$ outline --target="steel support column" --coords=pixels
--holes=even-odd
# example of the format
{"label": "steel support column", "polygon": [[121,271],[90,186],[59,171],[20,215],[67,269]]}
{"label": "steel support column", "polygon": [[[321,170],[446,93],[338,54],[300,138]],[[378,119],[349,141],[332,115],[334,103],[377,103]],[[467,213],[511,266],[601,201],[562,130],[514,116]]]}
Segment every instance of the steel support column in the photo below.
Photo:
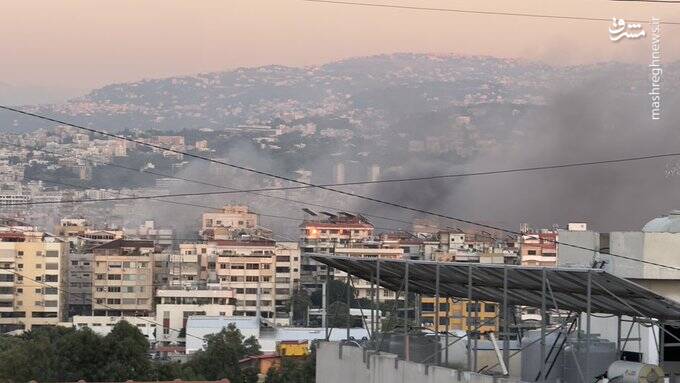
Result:
{"label": "steel support column", "polygon": [[[433,321],[437,340],[439,341],[440,337],[439,338],[440,330],[439,316],[440,298],[440,266],[437,260],[435,267],[435,290],[434,305],[433,310],[434,316]],[[437,360],[437,365],[441,365],[441,358],[439,354]]]}
{"label": "steel support column", "polygon": [[508,269],[506,265],[503,270],[503,300],[502,304],[503,316],[503,352],[502,354],[503,360],[508,371],[508,373],[510,372],[509,355],[509,330],[508,323],[510,319],[508,304]]}
{"label": "steel support column", "polygon": [[404,284],[405,282],[404,295],[404,334],[405,360],[410,362],[410,344],[408,324],[409,320],[409,266],[410,262],[406,259],[405,266],[405,276]]}
{"label": "steel support column", "polygon": [[467,316],[466,336],[467,340],[467,370],[470,371],[472,370],[472,345],[470,337],[470,330],[472,327],[471,323],[472,317],[471,313],[472,295],[472,286],[473,274],[472,266],[468,266],[468,283],[467,300],[465,308],[465,312]]}
{"label": "steel support column", "polygon": [[540,370],[539,381],[543,381],[546,379],[545,372],[546,348],[546,269],[544,268],[542,269],[541,278],[541,325],[540,329],[541,333],[540,350],[540,357],[541,365]]}
{"label": "steel support column", "polygon": [[588,270],[587,279],[587,296],[586,307],[587,311],[586,324],[585,361],[585,379],[591,379],[590,372],[591,374],[590,365],[590,356],[591,330],[592,287],[592,272]]}

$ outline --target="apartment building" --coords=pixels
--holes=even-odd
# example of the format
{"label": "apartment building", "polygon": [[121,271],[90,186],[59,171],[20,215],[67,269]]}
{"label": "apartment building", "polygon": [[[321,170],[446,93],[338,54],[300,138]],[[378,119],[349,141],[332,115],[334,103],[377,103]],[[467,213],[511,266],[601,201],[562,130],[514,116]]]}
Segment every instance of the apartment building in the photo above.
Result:
{"label": "apartment building", "polygon": [[200,279],[212,283],[218,283],[220,287],[234,290],[236,301],[234,316],[254,316],[259,315],[277,324],[286,325],[290,323],[290,317],[288,303],[293,292],[299,284],[300,276],[300,251],[297,243],[277,242],[269,240],[216,240],[201,244],[180,244],[180,251],[183,256],[196,255],[201,266]]}
{"label": "apartment building", "polygon": [[[402,248],[388,248],[380,247],[380,245],[368,242],[364,245],[367,247],[360,247],[359,244],[354,244],[355,247],[347,248],[337,248],[335,254],[341,256],[388,259],[404,259],[406,254]],[[356,298],[363,298],[372,299],[372,288],[371,281],[356,278],[352,278],[352,284],[356,294]],[[394,292],[383,288],[377,288],[375,292],[377,301],[380,302],[385,299],[394,299],[396,295]],[[334,270],[332,275],[334,279],[346,283],[348,274],[339,270]]]}
{"label": "apartment building", "polygon": [[146,220],[143,224],[136,228],[131,229],[127,228],[123,228],[126,237],[129,238],[154,241],[155,244],[162,247],[169,247],[173,245],[174,237],[174,230],[170,228],[157,228],[154,220]]}
{"label": "apartment building", "polygon": [[93,304],[92,311],[94,316],[116,316],[120,315],[141,316],[148,316],[153,310],[153,277],[154,253],[155,247],[153,241],[118,239],[96,247],[92,250],[94,261],[94,274],[92,294],[93,298]]}
{"label": "apartment building", "polygon": [[92,296],[94,269],[93,252],[84,252],[74,252],[69,255],[68,284],[69,293],[68,296],[68,318],[78,315],[91,315],[92,311]]}
{"label": "apartment building", "polygon": [[160,342],[177,344],[186,342],[186,324],[189,317],[193,315],[226,316],[233,316],[236,302],[233,290],[217,288],[187,288],[177,287],[175,288],[161,288],[156,291],[156,322],[162,324],[162,328],[155,338]]}
{"label": "apartment building", "polygon": [[258,225],[258,215],[250,211],[247,206],[239,205],[225,205],[220,212],[209,212],[203,213],[200,234],[205,240],[220,239],[233,239],[231,235],[235,231],[239,230],[256,229]]}
{"label": "apartment building", "polygon": [[202,269],[199,259],[200,255],[195,252],[188,253],[181,251],[164,251],[154,254],[154,283],[156,287],[169,286],[182,286],[189,287],[206,286],[208,280],[207,267]]}
{"label": "apartment building", "polygon": [[520,237],[520,258],[522,266],[555,267],[557,264],[557,246],[556,242],[558,238],[557,232],[548,230],[542,230],[537,232],[532,232],[524,234]]}
{"label": "apartment building", "polygon": [[69,247],[68,243],[42,232],[34,231],[19,231],[14,228],[2,227],[0,231],[0,333],[19,329],[28,330],[38,326],[55,325],[65,319],[67,300],[67,278]]}
{"label": "apartment building", "polygon": [[436,312],[435,299],[431,297],[422,298],[421,307],[421,319],[424,326],[434,331],[441,332],[448,330],[478,331],[482,333],[493,332],[497,332],[499,324],[498,313],[498,304],[490,302],[471,302],[459,300],[440,298],[438,312]]}
{"label": "apartment building", "polygon": [[[312,211],[308,211],[312,218],[304,221],[300,226],[300,248],[303,253],[336,253],[336,249],[348,247],[354,244],[371,239],[374,234],[374,227],[364,216],[345,213],[336,214],[321,212],[327,218],[322,218]],[[302,284],[308,288],[318,288],[325,278],[326,266],[305,257],[302,261],[302,271],[301,276]]]}

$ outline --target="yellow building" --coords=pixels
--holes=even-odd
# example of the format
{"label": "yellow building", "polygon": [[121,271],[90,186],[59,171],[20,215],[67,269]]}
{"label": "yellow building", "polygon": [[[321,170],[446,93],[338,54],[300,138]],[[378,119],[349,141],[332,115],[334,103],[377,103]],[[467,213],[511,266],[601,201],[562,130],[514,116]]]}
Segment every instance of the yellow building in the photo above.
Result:
{"label": "yellow building", "polygon": [[[444,298],[440,298],[440,305],[438,315],[439,322],[438,327],[435,321],[435,299],[430,297],[424,297],[421,301],[422,312],[421,317],[424,326],[434,331],[441,332],[446,331],[446,325],[448,321],[448,330],[461,330],[463,331],[474,330],[479,327],[480,333],[494,332],[498,332],[499,322],[498,316],[499,311],[498,304],[490,302],[479,302],[479,307],[473,302],[465,300],[448,300]],[[470,318],[469,327],[468,324],[468,318]]]}
{"label": "yellow building", "polygon": [[33,231],[2,230],[0,234],[0,333],[20,329],[29,330],[36,326],[55,325],[65,319],[67,300],[67,279],[69,248],[68,243],[41,232]]}

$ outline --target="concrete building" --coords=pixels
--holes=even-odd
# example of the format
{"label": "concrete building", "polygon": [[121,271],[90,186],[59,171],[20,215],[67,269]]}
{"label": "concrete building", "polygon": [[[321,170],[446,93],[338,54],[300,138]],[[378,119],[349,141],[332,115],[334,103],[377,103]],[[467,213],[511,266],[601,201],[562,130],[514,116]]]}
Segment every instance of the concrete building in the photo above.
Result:
{"label": "concrete building", "polygon": [[95,316],[117,316],[121,315],[130,316],[148,316],[153,310],[153,262],[154,242],[148,241],[119,239],[93,248],[93,256],[95,264],[92,295],[94,300],[92,309]]}
{"label": "concrete building", "polygon": [[558,240],[558,234],[554,231],[543,230],[535,233],[527,233],[521,236],[520,243],[520,258],[522,266],[555,267],[557,264],[558,253],[556,241]]}
{"label": "concrete building", "polygon": [[68,296],[68,318],[77,315],[92,315],[92,296],[94,269],[94,258],[92,252],[74,252],[69,255],[68,284],[69,293]]}
{"label": "concrete building", "polygon": [[[374,227],[367,219],[360,215],[354,215],[346,213],[334,214],[324,212],[325,218],[321,218],[314,212],[312,218],[304,221],[300,226],[300,248],[303,253],[335,253],[336,249],[349,247],[354,244],[371,239],[374,234]],[[302,284],[309,288],[318,288],[325,277],[326,268],[317,262],[305,257],[302,261]]]}
{"label": "concrete building", "polygon": [[235,316],[254,316],[258,314],[276,324],[285,325],[290,324],[290,317],[288,303],[293,291],[299,286],[300,276],[300,251],[297,243],[279,242],[268,240],[218,240],[200,244],[180,244],[181,255],[196,255],[201,266],[200,280],[209,283],[216,283],[225,288],[234,289],[236,301]]}
{"label": "concrete building", "polygon": [[233,239],[230,235],[232,232],[245,229],[256,229],[258,225],[258,217],[256,213],[251,212],[247,206],[237,205],[225,205],[220,212],[207,212],[202,214],[202,222],[200,234],[204,239]]}
{"label": "concrete building", "polygon": [[[193,315],[224,316],[233,316],[235,304],[234,294],[233,290],[221,289],[205,289],[163,288],[156,291],[156,317],[155,321],[163,325],[161,330],[156,336],[158,342],[178,344],[186,342],[186,326],[188,318]],[[184,329],[184,333],[179,331]]]}
{"label": "concrete building", "polygon": [[208,274],[207,270],[202,270],[199,258],[200,254],[193,252],[189,253],[180,251],[165,251],[154,254],[154,284],[157,286],[184,286],[188,287],[197,286],[207,286]]}
{"label": "concrete building", "polygon": [[67,308],[67,281],[69,246],[66,242],[38,231],[15,231],[6,227],[0,229],[0,333],[15,330],[29,330],[36,326],[55,325],[65,319]]}
{"label": "concrete building", "polygon": [[[341,256],[378,258],[383,259],[403,259],[405,254],[403,248],[359,247],[361,244],[354,244],[358,247],[338,248],[335,250],[335,254]],[[353,277],[352,282],[356,294],[356,298],[371,298],[372,288],[371,282]],[[396,294],[389,290],[382,288],[376,288],[376,298],[379,303],[384,299],[394,299]],[[334,279],[346,283],[347,281],[347,273],[338,270],[334,270],[332,275]]]}
{"label": "concrete building", "polygon": [[147,220],[143,224],[136,228],[132,229],[124,228],[123,230],[127,238],[153,241],[157,245],[161,247],[168,247],[173,245],[174,237],[174,230],[170,228],[157,228],[154,220]]}
{"label": "concrete building", "polygon": [[441,298],[439,304],[439,312],[436,312],[435,299],[431,297],[422,298],[421,311],[422,325],[435,332],[444,332],[447,330],[478,331],[482,333],[493,332],[497,332],[499,324],[498,313],[498,304],[490,302],[469,302],[466,300],[449,300]]}

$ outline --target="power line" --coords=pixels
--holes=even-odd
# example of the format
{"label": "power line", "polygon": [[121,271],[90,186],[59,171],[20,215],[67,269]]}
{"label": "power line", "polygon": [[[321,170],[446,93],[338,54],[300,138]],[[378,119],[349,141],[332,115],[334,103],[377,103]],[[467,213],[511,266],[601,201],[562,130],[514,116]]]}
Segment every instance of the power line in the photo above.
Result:
{"label": "power line", "polygon": [[[306,2],[327,4],[364,7],[383,8],[410,10],[440,12],[466,14],[504,16],[521,17],[541,19],[555,19],[577,21],[603,21],[612,22],[611,18],[590,17],[557,15],[530,13],[522,13],[498,11],[487,11],[467,9],[444,8],[432,7],[411,6],[391,3],[379,3],[357,2],[346,1],[324,0],[301,0]],[[643,23],[650,23],[650,20],[628,20],[632,22]],[[680,22],[670,22],[660,22],[661,24],[674,25],[680,25]]]}
{"label": "power line", "polygon": [[[145,146],[211,162],[236,169],[264,176],[291,182],[309,187],[313,187],[364,200],[384,205],[455,221],[475,226],[494,230],[520,236],[524,234],[516,231],[478,222],[472,220],[435,212],[398,203],[389,201],[385,201],[374,197],[358,194],[321,185],[314,184],[279,175],[269,172],[255,169],[245,166],[214,159],[142,141],[90,128],[41,115],[6,106],[0,105],[0,109],[4,109],[9,111],[64,125],[71,126],[78,129],[118,139],[136,143]],[[638,262],[680,271],[680,267],[665,265],[650,261],[643,260],[609,252],[599,252],[603,254]],[[584,246],[562,242],[556,240],[544,239],[545,241],[587,251],[597,251],[596,249],[588,248]],[[254,191],[262,191],[262,189],[258,189]]]}

